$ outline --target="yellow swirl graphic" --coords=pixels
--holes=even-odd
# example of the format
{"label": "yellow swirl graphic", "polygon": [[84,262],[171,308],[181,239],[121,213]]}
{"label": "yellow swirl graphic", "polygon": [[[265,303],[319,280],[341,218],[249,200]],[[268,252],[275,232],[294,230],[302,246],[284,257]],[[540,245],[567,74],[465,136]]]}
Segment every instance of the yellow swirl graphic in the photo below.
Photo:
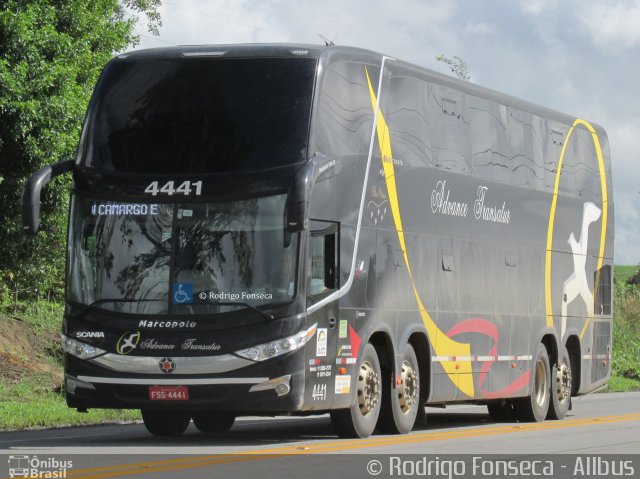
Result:
{"label": "yellow swirl graphic", "polygon": [[[458,342],[448,337],[435,323],[425,308],[415,285],[408,256],[403,229],[393,162],[389,160],[393,158],[391,146],[389,129],[381,111],[378,111],[376,129],[390,204],[397,234],[420,314],[435,352],[436,356],[463,357],[471,357],[471,348],[469,343]],[[470,397],[474,397],[474,387],[472,371],[472,365],[470,361],[444,361],[440,363],[451,380],[463,393]],[[376,109],[377,101],[367,69],[365,67],[373,110]]]}
{"label": "yellow swirl graphic", "polygon": [[[602,203],[601,237],[600,241],[598,262],[596,271],[600,271],[603,262],[606,238],[606,233],[608,213],[608,198],[606,180],[606,173],[604,163],[603,155],[598,135],[592,125],[586,121],[581,119],[576,119],[570,129],[564,142],[558,162],[553,195],[549,217],[546,251],[545,274],[545,295],[546,317],[547,327],[554,327],[552,303],[551,280],[551,268],[553,248],[553,234],[561,173],[566,149],[573,132],[578,125],[584,126],[591,134],[595,149],[599,168]],[[583,338],[591,318],[587,318],[579,337]]]}

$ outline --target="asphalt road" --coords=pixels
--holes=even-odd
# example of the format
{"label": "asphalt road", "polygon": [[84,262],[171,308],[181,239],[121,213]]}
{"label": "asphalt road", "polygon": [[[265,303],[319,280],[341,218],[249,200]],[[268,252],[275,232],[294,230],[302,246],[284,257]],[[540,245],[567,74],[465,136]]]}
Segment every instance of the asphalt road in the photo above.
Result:
{"label": "asphalt road", "polygon": [[[594,395],[574,400],[573,409],[564,421],[546,421],[542,423],[496,423],[491,421],[483,406],[454,406],[445,410],[428,408],[428,424],[418,427],[408,435],[392,436],[375,435],[365,440],[349,440],[336,438],[327,415],[301,418],[240,418],[229,433],[222,435],[203,435],[192,425],[183,436],[176,438],[157,438],[149,435],[142,424],[112,425],[0,433],[0,452],[6,459],[0,459],[0,477],[8,477],[7,464],[17,464],[17,457],[36,457],[44,464],[39,468],[56,467],[67,460],[74,464],[64,472],[74,478],[141,477],[158,478],[181,477],[268,477],[272,473],[280,477],[372,477],[366,468],[372,458],[380,458],[383,471],[379,477],[418,475],[416,463],[402,470],[389,463],[389,455],[412,455],[433,460],[431,477],[480,477],[482,463],[472,471],[473,455],[486,456],[501,454],[528,460],[527,455],[540,459],[549,454],[567,455],[553,461],[570,461],[569,465],[553,472],[555,477],[600,477],[583,473],[587,463],[574,465],[576,454],[613,459],[612,454],[633,454],[633,463],[626,463],[620,457],[619,465],[640,478],[640,393]],[[444,470],[457,460],[467,462],[466,476]],[[483,471],[496,473],[491,463]],[[7,461],[10,455],[14,456],[13,463]]]}

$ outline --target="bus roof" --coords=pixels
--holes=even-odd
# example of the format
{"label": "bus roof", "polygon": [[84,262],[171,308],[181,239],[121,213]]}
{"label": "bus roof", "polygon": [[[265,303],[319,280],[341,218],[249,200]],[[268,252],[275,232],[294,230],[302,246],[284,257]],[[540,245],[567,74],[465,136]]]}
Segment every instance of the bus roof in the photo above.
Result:
{"label": "bus roof", "polygon": [[[188,45],[148,49],[129,52],[118,55],[115,60],[144,60],[215,57],[234,58],[294,57],[317,58],[325,65],[341,61],[353,61],[365,63],[378,64],[382,61],[384,54],[357,47],[278,43],[269,44],[229,44],[207,45]],[[497,91],[407,62],[389,56],[419,78],[446,86],[464,93],[493,101],[514,108],[567,124],[572,125],[576,117],[511,96]],[[591,123],[600,133],[606,135],[603,128],[592,122]]]}

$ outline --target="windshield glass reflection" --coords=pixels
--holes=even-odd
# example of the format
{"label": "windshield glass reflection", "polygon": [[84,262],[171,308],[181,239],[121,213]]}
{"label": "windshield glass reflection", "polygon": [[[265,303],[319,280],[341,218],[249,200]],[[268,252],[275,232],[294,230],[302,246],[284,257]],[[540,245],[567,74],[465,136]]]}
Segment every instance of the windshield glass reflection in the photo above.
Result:
{"label": "windshield glass reflection", "polygon": [[120,203],[79,197],[74,197],[69,247],[69,300],[86,305],[99,301],[96,307],[125,313],[146,314],[209,314],[243,308],[262,306],[290,301],[294,297],[298,244],[298,234],[286,236],[283,226],[285,195],[223,203],[181,204],[177,205]]}

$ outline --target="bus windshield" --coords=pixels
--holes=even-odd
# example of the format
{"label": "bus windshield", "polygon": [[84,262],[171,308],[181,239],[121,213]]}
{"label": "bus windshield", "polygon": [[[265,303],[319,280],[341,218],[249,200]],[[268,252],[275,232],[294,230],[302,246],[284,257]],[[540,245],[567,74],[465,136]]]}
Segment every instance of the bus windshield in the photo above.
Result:
{"label": "bus windshield", "polygon": [[82,165],[104,172],[149,173],[215,173],[255,171],[300,163],[306,160],[309,124],[317,60],[305,58],[204,58],[141,60],[118,60],[107,65],[94,93],[80,149]]}
{"label": "bus windshield", "polygon": [[72,302],[130,314],[209,314],[291,301],[294,296],[298,246],[298,234],[284,233],[284,211],[286,195],[281,195],[222,203],[166,204],[114,202],[76,195],[73,200],[69,244],[68,296]]}

